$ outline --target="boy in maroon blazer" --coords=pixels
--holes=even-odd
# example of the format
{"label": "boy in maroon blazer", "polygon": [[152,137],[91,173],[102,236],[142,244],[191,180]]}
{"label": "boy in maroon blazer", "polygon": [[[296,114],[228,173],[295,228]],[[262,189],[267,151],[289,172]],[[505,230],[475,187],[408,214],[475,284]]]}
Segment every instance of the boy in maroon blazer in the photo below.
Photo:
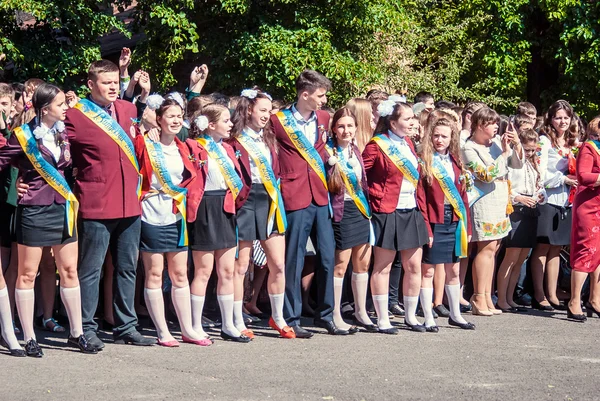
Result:
{"label": "boy in maroon blazer", "polygon": [[297,102],[289,108],[271,116],[271,122],[278,141],[281,182],[281,191],[287,215],[288,227],[286,233],[286,284],[284,310],[284,317],[289,326],[293,328],[297,338],[310,338],[313,334],[299,326],[302,308],[301,279],[307,242],[314,224],[316,228],[315,242],[320,260],[316,273],[319,306],[316,311],[315,325],[327,329],[329,334],[342,335],[350,333],[336,327],[332,320],[332,314],[334,302],[333,291],[334,252],[335,246],[330,211],[328,190],[326,184],[324,162],[328,158],[325,147],[329,125],[329,113],[319,110],[327,101],[326,93],[331,87],[331,83],[326,77],[315,71],[305,69],[296,80]]}

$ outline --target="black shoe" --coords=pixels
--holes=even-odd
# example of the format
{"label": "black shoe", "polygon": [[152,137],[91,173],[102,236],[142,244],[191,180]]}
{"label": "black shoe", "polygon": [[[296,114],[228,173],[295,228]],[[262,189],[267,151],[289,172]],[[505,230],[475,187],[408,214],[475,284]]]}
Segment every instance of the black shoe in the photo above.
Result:
{"label": "black shoe", "polygon": [[84,335],[88,343],[89,344],[94,347],[97,351],[100,351],[104,349],[105,345],[98,337],[96,333],[94,332],[88,332],[84,334]]}
{"label": "black shoe", "polygon": [[44,353],[39,345],[36,340],[31,339],[26,343],[25,347],[25,351],[27,356],[39,358],[43,357]]}
{"label": "black shoe", "polygon": [[476,326],[472,323],[469,322],[465,323],[459,323],[455,321],[450,317],[449,316],[448,322],[450,326],[453,326],[458,327],[465,330],[475,330]]}
{"label": "black shoe", "polygon": [[561,302],[559,301],[558,305],[550,301],[548,301],[551,306],[556,310],[566,310],[566,309],[565,305]]}
{"label": "black shoe", "polygon": [[528,308],[523,307],[525,306],[518,305],[513,307],[512,308],[516,311],[513,313],[528,313]]}
{"label": "black shoe", "polygon": [[355,326],[356,326],[360,327],[364,329],[368,332],[377,332],[379,331],[378,327],[374,324],[364,324],[358,320],[359,319],[354,318],[353,322]]}
{"label": "black shoe", "polygon": [[0,346],[1,346],[8,349],[9,351],[11,356],[20,357],[26,357],[27,355],[25,351],[24,350],[20,348],[10,349],[8,344],[0,334]]}
{"label": "black shoe", "polygon": [[427,327],[424,328],[426,328],[426,332],[434,333],[438,333],[439,331],[439,327],[436,325]]}
{"label": "black shoe", "polygon": [[[419,307],[416,314],[420,317],[424,317],[424,313],[421,307],[419,305]],[[432,310],[432,314],[434,319],[437,319],[439,317],[435,310],[433,308]]]}
{"label": "black shoe", "polygon": [[349,334],[354,334],[358,332],[359,330],[359,329],[356,325],[352,325],[348,330]]}
{"label": "black shoe", "polygon": [[397,304],[390,305],[389,308],[389,312],[391,312],[394,316],[398,316],[402,317],[405,316],[405,312],[403,308],[398,304],[396,303]]}
{"label": "black shoe", "polygon": [[261,321],[261,320],[259,317],[249,314],[242,312],[243,318],[246,325],[257,323]]}
{"label": "black shoe", "polygon": [[129,344],[139,346],[151,346],[156,344],[157,340],[154,338],[147,338],[143,336],[137,331],[132,331],[132,332],[125,334],[115,338],[115,344]]}
{"label": "black shoe", "polygon": [[442,304],[441,304],[434,307],[433,308],[434,313],[438,313],[436,314],[438,315],[445,318],[450,316],[450,311]]}
{"label": "black shoe", "polygon": [[326,321],[318,319],[314,319],[314,326],[317,327],[322,328],[327,330],[328,334],[333,335],[348,335],[351,333],[347,330],[344,330],[337,327],[333,321]]}
{"label": "black shoe", "polygon": [[67,342],[68,344],[80,349],[80,351],[86,354],[97,354],[98,351],[92,344],[83,334],[78,337],[74,337],[69,334]]}
{"label": "black shoe", "polygon": [[593,317],[594,312],[599,318],[600,316],[600,312],[596,310],[595,309],[591,304],[590,302],[587,302],[585,305],[587,316],[588,317]]}
{"label": "black shoe", "polygon": [[207,318],[203,316],[202,317],[201,323],[203,328],[214,328],[220,326],[220,324]]}
{"label": "black shoe", "polygon": [[405,318],[404,323],[405,325],[409,327],[412,331],[421,332],[426,332],[426,329],[424,325],[419,325],[421,324],[416,325],[412,325],[407,322]]}
{"label": "black shoe", "polygon": [[313,335],[313,333],[299,326],[292,326],[292,328],[294,331],[296,335],[296,338],[304,339],[308,339],[312,337]]}
{"label": "black shoe", "polygon": [[460,310],[461,314],[470,312],[472,311],[472,307],[471,304],[465,305],[460,304]]}
{"label": "black shoe", "polygon": [[502,311],[504,313],[518,313],[518,309],[513,307],[505,308],[498,307],[496,304],[496,307]]}
{"label": "black shoe", "polygon": [[388,309],[387,314],[388,312],[388,317],[389,319],[393,319],[395,318],[394,314],[390,311]]}
{"label": "black shoe", "polygon": [[542,311],[546,311],[551,312],[549,311],[554,311],[554,308],[550,305],[541,305],[534,297],[532,300],[531,307]]}
{"label": "black shoe", "polygon": [[384,334],[395,335],[399,334],[399,330],[397,328],[393,327],[385,329],[378,328],[378,332]]}
{"label": "black shoe", "polygon": [[567,318],[578,322],[585,322],[587,319],[585,315],[583,314],[576,314],[572,313],[569,307],[567,305]]}
{"label": "black shoe", "polygon": [[252,340],[247,336],[243,334],[242,334],[238,337],[233,336],[223,331],[221,331],[220,335],[222,339],[242,343],[248,343]]}

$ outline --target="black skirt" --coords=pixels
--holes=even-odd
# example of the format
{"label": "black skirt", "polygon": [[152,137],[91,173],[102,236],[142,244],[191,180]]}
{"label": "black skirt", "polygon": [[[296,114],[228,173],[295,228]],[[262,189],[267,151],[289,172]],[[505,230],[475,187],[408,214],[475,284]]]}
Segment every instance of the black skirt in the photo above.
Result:
{"label": "black skirt", "polygon": [[259,184],[253,183],[251,190],[245,203],[237,212],[238,237],[240,241],[266,240],[271,233],[267,233],[268,214],[271,203],[271,200],[263,184]]}
{"label": "black skirt", "polygon": [[36,247],[63,245],[77,241],[76,224],[74,228],[73,236],[69,236],[65,216],[65,204],[60,204],[55,203],[45,206],[36,206],[18,205],[16,213],[16,231],[17,243],[22,245]]}
{"label": "black skirt", "polygon": [[198,208],[196,221],[188,224],[189,248],[196,251],[211,251],[232,248],[237,246],[236,219],[236,215],[224,212],[224,205],[226,190],[221,190],[217,191],[206,191]]}
{"label": "black skirt", "polygon": [[521,205],[514,205],[514,211],[510,216],[511,224],[512,228],[506,240],[506,248],[534,248],[537,243],[538,219],[540,212],[538,208],[531,208]]}
{"label": "black skirt", "polygon": [[152,253],[183,252],[181,251],[187,251],[187,246],[179,246],[181,232],[183,221],[183,219],[181,219],[175,223],[169,225],[163,226],[152,225],[142,221],[141,226],[141,232],[140,251]]}
{"label": "black skirt", "polygon": [[547,244],[560,246],[568,245],[570,244],[570,240],[572,217],[572,208],[568,207],[566,208],[548,204],[538,206],[538,208],[540,213],[537,228],[537,242]]}
{"label": "black skirt", "polygon": [[332,222],[337,250],[343,250],[350,249],[356,246],[369,243],[370,231],[370,221],[359,210],[354,201],[350,200],[346,200],[344,203],[344,212],[341,222]]}
{"label": "black skirt", "polygon": [[375,232],[376,246],[386,249],[398,251],[415,248],[419,248],[428,242],[428,234],[427,227],[421,212],[416,209],[398,209],[391,213],[373,213],[372,220]]}
{"label": "black skirt", "polygon": [[431,248],[426,244],[423,250],[423,263],[432,264],[457,263],[459,259],[455,252],[456,240],[456,230],[459,222],[452,222],[454,214],[452,205],[444,205],[444,223],[442,224],[430,223],[433,234],[433,245]]}

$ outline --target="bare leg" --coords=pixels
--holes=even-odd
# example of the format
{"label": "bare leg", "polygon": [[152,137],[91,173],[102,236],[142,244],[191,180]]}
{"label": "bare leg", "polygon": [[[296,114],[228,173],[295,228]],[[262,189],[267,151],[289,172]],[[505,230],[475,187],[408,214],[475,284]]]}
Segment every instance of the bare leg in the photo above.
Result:
{"label": "bare leg", "polygon": [[585,281],[588,275],[588,273],[573,270],[571,277],[571,298],[568,305],[569,308],[573,314],[582,314],[583,312],[581,306],[581,292]]}
{"label": "bare leg", "polygon": [[538,244],[534,250],[531,257],[531,269],[534,288],[534,297],[536,301],[545,306],[549,306],[549,305],[544,292],[544,273],[546,266],[547,256],[551,246],[547,244]]}
{"label": "bare leg", "polygon": [[[42,258],[40,262],[39,271],[41,299],[43,312],[43,319],[47,320],[53,317],[54,306],[56,293],[56,268],[54,258],[50,251],[50,247],[45,247],[42,254]],[[47,329],[52,330],[54,326],[54,323],[48,322]],[[59,330],[64,333],[64,328]]]}
{"label": "bare leg", "polygon": [[497,291],[498,297],[497,306],[501,309],[510,309],[510,305],[509,300],[512,300],[512,293],[509,294],[508,288],[513,271],[519,269],[517,265],[522,249],[520,248],[507,248],[504,258],[498,271],[497,282]]}
{"label": "bare leg", "polygon": [[434,306],[438,306],[443,304],[444,290],[446,275],[445,271],[444,264],[437,264],[434,269],[433,280],[434,297],[433,304]]}
{"label": "bare leg", "polygon": [[512,307],[518,307],[519,305],[514,302],[513,298],[516,286],[519,280],[521,272],[521,267],[525,261],[528,256],[531,249],[529,248],[522,248],[517,261],[512,269],[509,279],[507,290],[507,303]]}
{"label": "bare leg", "polygon": [[563,246],[551,246],[551,247],[548,253],[546,264],[546,293],[549,301],[555,304],[559,304],[559,300],[557,296],[558,279],[559,275],[560,265],[560,252]]}

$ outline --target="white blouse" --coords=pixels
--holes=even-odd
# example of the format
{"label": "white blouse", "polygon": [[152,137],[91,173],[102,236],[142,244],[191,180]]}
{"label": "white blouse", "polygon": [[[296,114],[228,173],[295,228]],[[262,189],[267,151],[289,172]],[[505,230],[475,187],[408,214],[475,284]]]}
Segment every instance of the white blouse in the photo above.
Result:
{"label": "white blouse", "polygon": [[[209,153],[207,159],[207,164],[208,172],[205,185],[205,191],[209,191],[224,190],[228,189],[228,188],[217,161],[211,158]],[[216,145],[220,147],[226,161],[228,163],[234,168],[234,164],[227,155],[226,151],[222,144],[222,141],[216,142]]]}
{"label": "white blouse", "polygon": [[[345,159],[351,167],[355,174],[359,185],[360,186],[362,178],[362,168],[353,150],[351,150],[352,146],[348,146],[343,150],[343,154]],[[344,188],[344,200],[353,200],[349,195],[345,187]]]}
{"label": "white blouse", "polygon": [[[270,150],[263,140],[263,130],[256,132],[247,126],[244,131],[250,138],[254,140],[256,146],[262,153],[266,158],[269,164],[272,163]],[[260,175],[259,168],[255,165],[254,161],[251,156],[249,159],[250,163],[250,167],[252,180],[252,183],[262,184],[262,179]]]}
{"label": "white blouse", "polygon": [[[412,209],[416,208],[416,199],[415,195],[416,191],[416,187],[404,176],[401,186],[401,189],[396,209]],[[413,166],[416,170],[418,167],[418,163],[417,159],[409,145],[407,143],[405,137],[401,137],[389,130],[389,136],[393,144],[398,148],[401,153]]]}
{"label": "white blouse", "polygon": [[546,136],[542,135],[538,144],[539,170],[543,177],[543,182],[547,195],[547,202],[552,205],[564,207],[568,205],[568,201],[570,188],[565,182],[566,175],[568,174],[568,159],[567,154],[571,151],[566,148],[561,149],[557,149],[552,146],[550,139]]}

